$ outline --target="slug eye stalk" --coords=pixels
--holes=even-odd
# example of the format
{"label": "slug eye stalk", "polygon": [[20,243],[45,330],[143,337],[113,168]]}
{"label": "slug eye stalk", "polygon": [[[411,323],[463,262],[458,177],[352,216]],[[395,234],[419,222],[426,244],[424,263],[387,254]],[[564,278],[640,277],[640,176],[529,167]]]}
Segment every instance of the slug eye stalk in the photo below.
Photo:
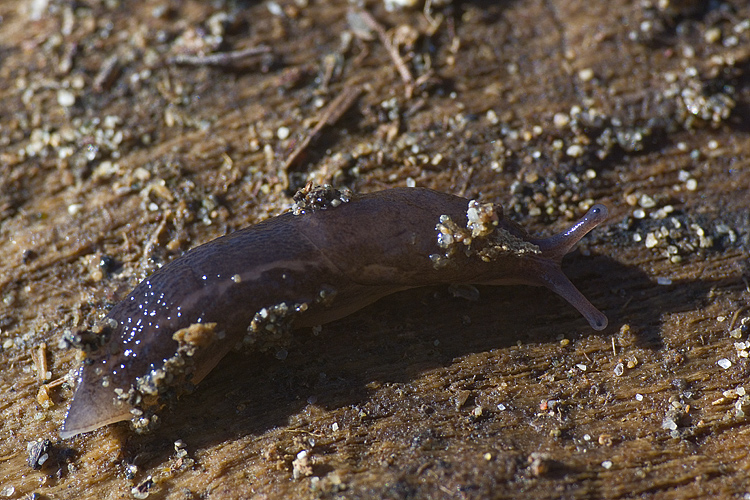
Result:
{"label": "slug eye stalk", "polygon": [[562,271],[560,267],[563,258],[588,233],[607,219],[608,211],[604,205],[598,204],[592,207],[581,219],[565,231],[544,239],[535,239],[529,240],[540,248],[542,259],[539,259],[540,270],[538,274],[539,284],[548,288],[565,299],[583,315],[593,329],[600,331],[606,329],[608,322],[607,317],[592,304],[573,284]]}

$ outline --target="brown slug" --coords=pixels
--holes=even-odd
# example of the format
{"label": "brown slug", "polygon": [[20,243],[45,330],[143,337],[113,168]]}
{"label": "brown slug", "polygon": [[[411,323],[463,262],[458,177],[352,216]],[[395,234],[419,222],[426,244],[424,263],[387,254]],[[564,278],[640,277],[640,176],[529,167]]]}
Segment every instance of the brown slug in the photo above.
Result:
{"label": "brown slug", "polygon": [[547,287],[575,306],[595,330],[605,329],[608,319],[583,296],[560,270],[561,260],[582,237],[607,218],[607,209],[602,205],[594,205],[583,218],[566,231],[545,239],[535,239],[503,216],[501,207],[420,188],[397,188],[358,196],[328,188],[309,188],[297,195],[294,210],[219,238],[191,250],[149,276],[108,313],[97,335],[84,331],[76,338],[89,338],[86,358],[78,374],[78,384],[59,436],[67,438],[119,421],[132,419],[136,428],[147,426],[163,402],[192,388],[233,348],[241,344],[272,346],[293,327],[310,327],[339,319],[389,294],[414,287],[445,284],[534,285]]}

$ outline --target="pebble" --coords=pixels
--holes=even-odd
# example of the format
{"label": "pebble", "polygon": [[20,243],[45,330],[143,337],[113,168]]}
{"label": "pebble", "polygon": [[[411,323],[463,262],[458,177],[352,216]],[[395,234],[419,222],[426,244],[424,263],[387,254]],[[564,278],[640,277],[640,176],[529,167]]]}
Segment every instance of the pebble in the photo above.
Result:
{"label": "pebble", "polygon": [[64,89],[60,89],[57,94],[57,98],[58,104],[64,107],[69,107],[74,105],[76,99],[75,95],[71,92]]}

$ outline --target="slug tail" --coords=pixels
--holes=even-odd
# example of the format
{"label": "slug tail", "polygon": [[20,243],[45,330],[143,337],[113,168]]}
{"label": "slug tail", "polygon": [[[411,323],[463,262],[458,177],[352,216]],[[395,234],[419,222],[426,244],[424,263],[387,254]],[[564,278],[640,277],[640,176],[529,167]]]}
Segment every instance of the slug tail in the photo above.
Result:
{"label": "slug tail", "polygon": [[123,402],[115,400],[113,390],[103,390],[101,383],[97,384],[86,375],[90,372],[81,368],[82,373],[75,394],[65,418],[62,428],[59,433],[61,439],[68,439],[82,433],[89,432],[112,423],[132,419],[129,405]]}

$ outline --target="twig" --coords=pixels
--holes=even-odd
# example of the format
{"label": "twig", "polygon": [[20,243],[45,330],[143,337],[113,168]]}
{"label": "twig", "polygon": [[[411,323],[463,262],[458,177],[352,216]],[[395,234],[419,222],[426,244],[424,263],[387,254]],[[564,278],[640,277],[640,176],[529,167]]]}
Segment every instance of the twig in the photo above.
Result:
{"label": "twig", "polygon": [[397,47],[393,45],[384,28],[368,11],[360,11],[359,16],[372,30],[376,32],[381,41],[388,52],[405,86],[405,95],[407,99],[411,99],[415,86],[415,81],[409,69],[400,54]]}
{"label": "twig", "polygon": [[119,60],[118,56],[115,54],[105,60],[102,65],[93,82],[93,87],[96,92],[101,92],[109,89],[112,85],[119,75],[119,69],[118,64]]}
{"label": "twig", "polygon": [[0,456],[0,462],[4,462],[9,460],[21,454],[21,451],[16,451],[9,454],[2,456]]}
{"label": "twig", "polygon": [[78,51],[78,44],[74,42],[70,44],[65,52],[61,58],[61,60],[58,66],[58,70],[60,74],[65,75],[69,73],[73,66],[74,59]]}
{"label": "twig", "polygon": [[743,306],[736,310],[732,317],[728,330],[730,331],[734,330],[734,328],[740,315],[748,309],[750,308],[750,306]]}
{"label": "twig", "polygon": [[162,218],[157,227],[151,235],[146,243],[143,248],[142,257],[146,263],[148,262],[154,249],[158,246],[161,233],[163,232],[169,219],[172,215],[170,210],[168,210],[163,214]]}
{"label": "twig", "polygon": [[271,47],[264,45],[257,46],[235,51],[222,52],[205,55],[178,55],[168,58],[166,62],[170,64],[198,66],[230,66],[250,57],[265,54],[271,52]]}
{"label": "twig", "polygon": [[285,174],[298,160],[301,155],[318,137],[322,129],[327,125],[334,125],[341,117],[354,103],[362,93],[362,88],[358,85],[353,86],[348,86],[332,101],[323,109],[316,124],[288,157],[284,164],[282,169]]}
{"label": "twig", "polygon": [[[469,167],[469,168],[467,173],[463,184],[459,192],[460,192],[460,196],[465,196],[467,190],[472,176],[474,172],[474,166]],[[460,168],[459,171],[461,170]]]}
{"label": "twig", "polygon": [[60,377],[56,379],[45,384],[43,385],[48,389],[52,389],[62,385],[65,383],[66,379],[65,377]]}
{"label": "twig", "polygon": [[42,341],[36,350],[32,350],[31,353],[32,360],[35,366],[37,374],[37,379],[41,382],[47,382],[47,377],[48,367],[46,351],[47,345]]}

